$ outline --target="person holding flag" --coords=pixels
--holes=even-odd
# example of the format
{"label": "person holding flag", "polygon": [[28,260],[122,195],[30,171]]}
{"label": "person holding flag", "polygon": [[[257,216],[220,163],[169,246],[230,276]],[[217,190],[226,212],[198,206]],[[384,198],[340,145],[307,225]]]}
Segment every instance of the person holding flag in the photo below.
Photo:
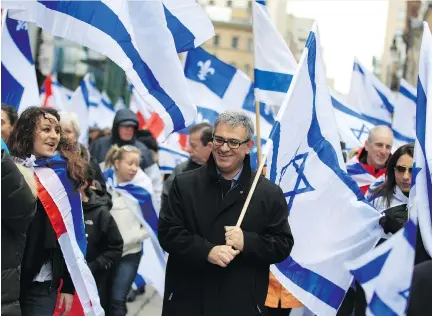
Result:
{"label": "person holding flag", "polygon": [[242,112],[227,111],[220,114],[214,124],[212,153],[206,165],[200,168],[177,175],[174,179],[168,197],[167,206],[161,210],[158,229],[161,247],[169,253],[166,273],[165,290],[162,315],[215,316],[260,315],[266,312],[264,305],[267,293],[270,264],[282,261],[289,255],[294,243],[288,221],[287,203],[280,188],[261,176],[241,227],[235,226],[251,186],[255,173],[251,170],[249,154],[253,145],[254,126],[250,117]]}
{"label": "person holding flag", "polygon": [[38,197],[36,214],[27,232],[27,239],[22,262],[20,303],[23,315],[52,316],[55,308],[57,297],[57,289],[63,280],[60,292],[59,308],[64,308],[63,315],[67,314],[72,306],[73,294],[76,289],[85,313],[89,315],[104,315],[103,310],[100,305],[96,285],[90,270],[85,261],[85,256],[87,244],[84,227],[83,214],[80,195],[78,189],[85,181],[83,171],[84,162],[76,151],[71,150],[69,143],[63,138],[59,124],[60,118],[57,111],[53,109],[36,107],[29,107],[21,114],[9,139],[8,144],[11,154],[21,163],[28,167],[33,169],[38,188]]}

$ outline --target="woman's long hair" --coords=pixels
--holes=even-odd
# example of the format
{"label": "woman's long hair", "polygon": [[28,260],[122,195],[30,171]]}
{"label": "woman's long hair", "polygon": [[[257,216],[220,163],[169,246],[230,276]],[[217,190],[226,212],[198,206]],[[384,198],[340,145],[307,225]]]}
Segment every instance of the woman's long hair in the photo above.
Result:
{"label": "woman's long hair", "polygon": [[[46,118],[48,114],[54,116],[60,123],[60,117],[57,110],[51,108],[33,107],[29,107],[21,114],[13,129],[8,141],[8,146],[10,151],[13,156],[24,159],[32,155],[36,129],[40,118]],[[76,145],[69,143],[63,136],[61,131],[60,134],[60,141],[56,150],[67,160],[67,168],[69,175],[78,187],[85,183],[84,168],[84,162],[77,150]]]}
{"label": "woman's long hair", "polygon": [[388,161],[387,165],[385,182],[379,187],[372,191],[373,197],[380,197],[380,196],[384,197],[387,206],[385,207],[389,208],[395,191],[396,184],[395,173],[395,169],[397,162],[401,156],[407,154],[411,157],[413,157],[414,151],[414,144],[410,143],[402,146],[398,148]]}

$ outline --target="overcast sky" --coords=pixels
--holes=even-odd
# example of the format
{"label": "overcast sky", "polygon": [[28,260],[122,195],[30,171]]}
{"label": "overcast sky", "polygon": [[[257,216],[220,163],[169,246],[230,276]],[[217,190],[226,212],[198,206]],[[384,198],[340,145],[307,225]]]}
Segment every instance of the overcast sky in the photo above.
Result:
{"label": "overcast sky", "polygon": [[372,57],[375,56],[381,58],[384,46],[388,4],[388,0],[290,0],[287,8],[288,12],[300,17],[305,17],[315,19],[318,23],[319,30],[324,53],[324,58],[328,77],[335,79],[335,89],[344,94],[348,92],[354,56],[357,56],[362,63],[372,71]]}

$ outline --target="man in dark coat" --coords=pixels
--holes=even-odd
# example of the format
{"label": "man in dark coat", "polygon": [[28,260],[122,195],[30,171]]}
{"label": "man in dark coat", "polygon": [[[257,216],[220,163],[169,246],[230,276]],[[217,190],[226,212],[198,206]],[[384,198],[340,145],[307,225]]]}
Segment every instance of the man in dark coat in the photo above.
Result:
{"label": "man in dark coat", "polygon": [[287,203],[280,188],[265,178],[260,178],[240,228],[234,228],[251,186],[255,173],[250,169],[249,153],[253,145],[254,124],[247,115],[237,112],[223,112],[215,122],[212,154],[205,166],[179,175],[175,178],[168,197],[168,201],[161,210],[159,221],[159,240],[161,245],[169,254],[166,272],[165,290],[162,315],[171,316],[181,315],[196,316],[247,316],[263,314],[269,279],[269,266],[288,257],[293,246],[293,239],[288,222]]}
{"label": "man in dark coat", "polygon": [[19,302],[20,288],[20,276],[21,262],[25,246],[27,229],[32,220],[36,210],[36,183],[31,172],[23,167],[22,172],[28,172],[25,177],[23,175],[5,150],[1,150],[1,177],[2,189],[1,194],[2,198],[1,225],[2,254],[1,265],[2,276],[1,281],[1,314],[8,316],[21,316],[21,311]]}
{"label": "man in dark coat", "polygon": [[138,124],[138,120],[135,113],[128,109],[120,109],[116,114],[113,123],[112,132],[111,134],[98,139],[93,142],[90,148],[90,155],[100,163],[104,161],[109,150],[113,145],[123,146],[124,145],[133,145],[141,150],[141,157],[140,168],[151,178],[155,195],[159,200],[155,202],[160,205],[160,197],[162,193],[162,177],[158,165],[154,162],[153,157],[149,149],[142,143],[136,139]]}

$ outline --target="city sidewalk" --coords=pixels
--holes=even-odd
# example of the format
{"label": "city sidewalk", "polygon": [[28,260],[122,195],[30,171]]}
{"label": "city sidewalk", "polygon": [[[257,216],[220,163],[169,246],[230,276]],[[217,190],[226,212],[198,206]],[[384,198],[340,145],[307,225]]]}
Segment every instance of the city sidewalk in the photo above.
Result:
{"label": "city sidewalk", "polygon": [[128,312],[127,315],[130,316],[138,316],[142,315],[149,316],[160,316],[162,309],[162,300],[155,290],[150,286],[146,286],[146,291],[144,295],[138,295],[135,301],[131,303],[127,303]]}

